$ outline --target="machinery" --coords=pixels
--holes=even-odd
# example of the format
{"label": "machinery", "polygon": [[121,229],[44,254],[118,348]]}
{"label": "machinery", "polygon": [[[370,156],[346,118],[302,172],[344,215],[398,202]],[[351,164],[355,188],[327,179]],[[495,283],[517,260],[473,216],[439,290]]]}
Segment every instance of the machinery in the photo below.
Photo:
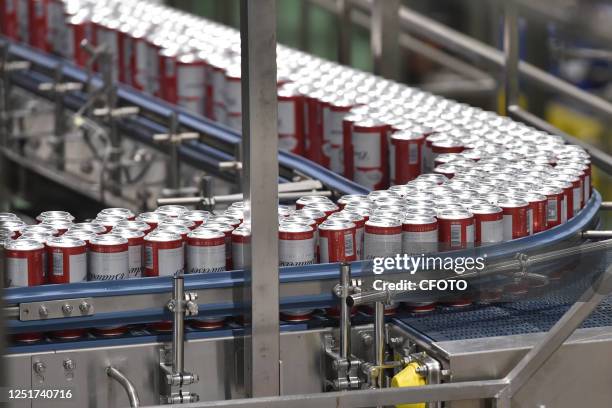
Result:
{"label": "machinery", "polygon": [[[459,275],[442,270],[432,270],[428,279],[470,282],[470,301],[460,307],[425,291],[371,290],[375,275],[368,260],[279,268],[277,292],[270,295],[276,307],[260,313],[257,299],[252,299],[258,276],[242,270],[208,274],[191,274],[118,281],[89,282],[9,289],[4,292],[5,323],[10,334],[46,333],[42,342],[11,342],[2,358],[8,377],[7,389],[20,392],[9,400],[9,407],[75,407],[156,406],[198,403],[192,407],[279,407],[283,406],[360,407],[396,405],[402,407],[539,407],[608,406],[612,398],[609,380],[612,370],[605,357],[612,352],[612,319],[610,293],[610,232],[598,230],[600,212],[612,208],[596,191],[579,213],[568,222],[542,233],[502,243],[444,253],[451,259],[473,256],[486,257],[486,269]],[[2,77],[2,163],[1,186],[9,184],[25,193],[32,175],[61,184],[99,205],[149,209],[157,204],[183,204],[215,210],[231,202],[258,197],[251,184],[259,169],[251,166],[257,154],[266,154],[237,132],[181,108],[149,96],[46,53],[4,38],[0,66]],[[331,196],[369,193],[366,188],[291,152],[278,153],[279,179],[264,184],[278,188],[278,200],[291,202],[308,192]],[[93,330],[76,340],[58,340],[52,333],[63,330],[99,328],[119,323],[128,326],[128,332],[117,337],[101,336]],[[269,18],[256,28],[252,24],[260,14],[245,6],[244,35],[275,28]],[[404,271],[391,270],[383,276],[387,283],[426,280]],[[437,301],[436,310],[421,312],[401,306],[390,314],[391,305]],[[272,345],[268,356],[265,331],[280,330],[277,360]],[[214,317],[226,318],[220,327],[194,328],[193,321]],[[293,321],[281,312],[316,309],[309,320]],[[278,395],[252,391],[258,383],[276,383]],[[591,149],[594,163],[609,170],[608,155]],[[273,375],[259,366],[256,356],[274,360]],[[154,331],[151,323],[172,321],[172,332]],[[92,61],[110,58],[103,50],[93,50]],[[27,396],[36,390],[60,390],[54,395]],[[257,85],[246,81],[247,96],[257,92]],[[266,157],[276,168],[276,152],[267,153]],[[247,116],[245,122],[251,127],[256,119]],[[259,71],[251,66],[253,78]],[[254,214],[265,214],[257,207]]]}

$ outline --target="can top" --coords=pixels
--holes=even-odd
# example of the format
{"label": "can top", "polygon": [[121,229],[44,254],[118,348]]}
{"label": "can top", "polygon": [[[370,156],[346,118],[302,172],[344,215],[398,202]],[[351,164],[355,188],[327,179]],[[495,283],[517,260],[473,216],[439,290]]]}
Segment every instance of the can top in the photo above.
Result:
{"label": "can top", "polygon": [[375,201],[381,198],[401,198],[399,194],[397,192],[389,190],[374,190],[367,195],[367,198],[371,201]]}
{"label": "can top", "polygon": [[198,221],[203,221],[203,222],[209,219],[212,215],[209,211],[201,210],[187,210],[181,217],[181,219],[185,219],[197,222]]}
{"label": "can top", "polygon": [[96,234],[101,234],[106,232],[106,228],[102,225],[95,222],[84,222],[80,223],[72,224],[69,230],[70,231],[75,231],[79,230],[88,231],[92,232]]}
{"label": "can top", "polygon": [[234,230],[232,232],[232,237],[233,235],[242,236],[249,236],[251,235],[251,231],[250,226],[246,224],[242,224]]}
{"label": "can top", "polygon": [[419,213],[405,213],[402,220],[402,224],[413,225],[424,225],[433,224],[437,222],[436,218],[433,214]]}
{"label": "can top", "polygon": [[340,208],[337,205],[330,201],[328,202],[319,202],[309,203],[303,208],[312,208],[325,211],[336,211]]}
{"label": "can top", "polygon": [[481,203],[477,203],[469,206],[469,210],[474,214],[497,214],[502,212],[501,208],[495,205],[486,203],[486,204]]}
{"label": "can top", "polygon": [[403,224],[395,217],[391,218],[392,217],[378,216],[379,215],[372,217],[367,221],[365,225],[367,226],[380,227],[384,227],[388,228],[393,227],[399,227]]}
{"label": "can top", "polygon": [[332,219],[324,221],[319,227],[319,230],[338,230],[336,231],[353,229],[356,227],[354,223],[348,221],[336,219]]}
{"label": "can top", "polygon": [[16,214],[7,212],[0,212],[0,223],[1,221],[12,220],[19,220],[18,216]]}
{"label": "can top", "polygon": [[199,228],[195,230],[190,232],[187,236],[188,238],[203,239],[217,239],[226,237],[223,232],[216,229],[209,228],[203,227],[205,228]]}
{"label": "can top", "polygon": [[303,216],[305,216],[311,218],[315,220],[319,220],[323,218],[325,218],[325,214],[322,210],[318,210],[315,208],[305,207],[300,210],[295,211],[292,215]]}
{"label": "can top", "polygon": [[125,208],[107,208],[102,210],[98,213],[97,217],[104,215],[107,215],[120,216],[127,219],[128,218],[132,218],[136,215],[130,210]]}
{"label": "can top", "polygon": [[[426,173],[426,174],[419,175],[415,181],[421,181],[425,180],[429,181],[433,181],[435,184],[440,185],[444,183],[448,180],[446,176],[439,174],[430,173]],[[410,184],[410,181],[409,183],[406,184]]]}
{"label": "can top", "polygon": [[279,216],[287,216],[294,213],[295,211],[288,206],[286,205],[278,205],[278,212]]}
{"label": "can top", "polygon": [[164,205],[159,207],[154,211],[154,212],[165,215],[167,216],[176,218],[179,217],[189,210],[185,206],[179,205]]}
{"label": "can top", "polygon": [[158,229],[148,234],[144,237],[145,241],[160,242],[166,242],[181,241],[182,239],[181,235],[177,233],[171,231],[165,230],[160,230]]}
{"label": "can top", "polygon": [[51,218],[44,218],[41,224],[45,225],[49,225],[58,230],[65,230],[69,229],[72,225],[71,221],[67,219]]}
{"label": "can top", "polygon": [[44,249],[44,244],[39,242],[36,240],[28,238],[20,238],[16,240],[9,240],[5,241],[5,249],[11,251],[26,251],[39,250]]}
{"label": "can top", "polygon": [[299,198],[296,202],[296,204],[300,205],[304,205],[304,206],[311,203],[317,203],[322,202],[326,203],[331,201],[328,197],[320,195],[307,195]]}
{"label": "can top", "polygon": [[26,226],[20,231],[21,235],[32,232],[33,233],[39,233],[44,234],[49,236],[56,235],[58,234],[58,230],[53,227],[52,225],[46,224],[37,224],[33,225],[28,225]]}
{"label": "can top", "polygon": [[74,236],[69,236],[64,235],[57,237],[53,237],[47,240],[47,245],[49,246],[63,248],[69,248],[82,247],[86,245],[86,242]]}
{"label": "can top", "polygon": [[437,212],[437,218],[440,220],[463,220],[473,218],[473,214],[469,211],[464,209],[445,209]]}
{"label": "can top", "polygon": [[124,220],[120,222],[115,226],[115,229],[127,229],[145,232],[149,230],[151,228],[150,227],[146,222],[138,220]]}
{"label": "can top", "polygon": [[79,239],[88,242],[86,241],[91,241],[91,239],[97,235],[94,231],[83,229],[71,229],[63,235],[61,236],[75,237]]}
{"label": "can top", "polygon": [[211,221],[207,223],[206,222],[205,226],[200,227],[197,229],[202,228],[213,229],[221,231],[225,233],[231,232],[235,229],[232,225],[227,223],[214,221]]}
{"label": "can top", "polygon": [[166,223],[165,221],[160,224],[159,225],[155,231],[160,231],[178,233],[176,234],[184,235],[188,234],[190,232],[189,228],[184,225],[177,223]]}
{"label": "can top", "polygon": [[279,233],[292,233],[309,232],[313,232],[313,227],[309,225],[301,223],[293,222],[284,222],[279,225],[279,230],[278,228]]}
{"label": "can top", "polygon": [[368,197],[365,195],[350,194],[348,195],[344,195],[340,197],[337,201],[339,204],[343,204],[343,205],[347,204],[351,202],[359,202],[368,200]]}
{"label": "can top", "polygon": [[127,227],[120,227],[118,226],[113,229],[113,233],[121,236],[127,239],[130,239],[141,238],[145,236],[145,232],[143,230],[135,229]]}
{"label": "can top", "polygon": [[69,212],[63,211],[57,211],[53,210],[55,211],[47,211],[43,212],[36,217],[37,221],[41,222],[45,219],[57,218],[70,220],[71,222],[74,221],[75,217],[70,214]]}
{"label": "can top", "polygon": [[517,197],[507,197],[498,201],[497,205],[502,208],[519,208],[528,206],[528,202],[527,201]]}
{"label": "can top", "polygon": [[[289,216],[282,218],[279,219],[279,224],[284,223],[295,223],[313,226],[314,225],[316,225],[316,220],[311,217],[304,215],[298,215],[294,214]],[[340,213],[335,213],[331,215],[335,215]]]}
{"label": "can top", "polygon": [[149,223],[159,224],[161,222],[169,218],[169,216],[165,215],[160,212],[146,212],[139,214],[136,218],[137,221],[143,221]]}
{"label": "can top", "polygon": [[415,131],[408,129],[403,129],[403,130],[392,133],[390,137],[392,141],[396,140],[401,141],[403,141],[424,140],[425,136],[420,132]]}
{"label": "can top", "polygon": [[127,239],[121,236],[116,234],[110,233],[111,234],[97,235],[93,237],[90,242],[92,245],[105,246],[123,245],[128,243]]}
{"label": "can top", "polygon": [[195,222],[191,220],[187,219],[186,219],[181,216],[182,217],[168,219],[163,221],[159,224],[158,223],[158,228],[167,226],[172,225],[176,225],[185,227],[189,229],[191,229],[195,227]]}
{"label": "can top", "polygon": [[[236,208],[241,209],[241,210],[245,208],[245,205],[243,201],[237,201],[230,204],[229,208]],[[200,210],[193,210],[196,211],[202,211]]]}
{"label": "can top", "polygon": [[343,220],[352,222],[356,224],[364,221],[364,216],[358,212],[354,211],[347,210],[347,211],[344,210],[330,215],[328,219],[333,220]]}
{"label": "can top", "polygon": [[210,222],[219,222],[229,224],[233,226],[237,226],[241,223],[240,219],[233,218],[229,216],[223,215],[219,215],[221,216],[215,216],[212,220],[211,218]]}
{"label": "can top", "polygon": [[22,234],[18,239],[29,239],[34,240],[42,244],[46,245],[47,241],[51,238],[53,237],[53,236],[46,233],[33,232],[29,232],[29,233]]}

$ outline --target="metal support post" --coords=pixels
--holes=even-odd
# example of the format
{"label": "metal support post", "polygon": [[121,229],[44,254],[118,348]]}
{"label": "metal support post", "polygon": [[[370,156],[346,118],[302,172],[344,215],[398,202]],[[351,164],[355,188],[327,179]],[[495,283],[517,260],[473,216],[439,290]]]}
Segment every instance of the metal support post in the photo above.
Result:
{"label": "metal support post", "polygon": [[371,47],[375,74],[394,80],[399,79],[399,66],[400,62],[399,55],[399,34],[400,30],[399,21],[399,12],[400,0],[373,0],[372,5],[371,36]]}
{"label": "metal support post", "polygon": [[250,270],[245,271],[246,298],[245,303],[250,306],[244,321],[250,323],[250,335],[245,336],[245,386],[247,395],[256,397],[280,395],[280,365],[278,235],[278,189],[277,182],[279,174],[278,162],[276,50],[276,0],[241,0],[240,18],[242,73],[242,119],[245,222],[250,223],[252,232]]}
{"label": "metal support post", "polygon": [[510,1],[504,3],[504,67],[505,104],[505,114],[511,111],[511,106],[518,106],[519,96],[519,49],[518,26],[518,15],[516,5]]}
{"label": "metal support post", "polygon": [[385,349],[385,333],[384,310],[384,302],[376,302],[375,305],[374,328],[374,345],[376,372],[376,379],[375,383],[377,388],[382,388],[385,386],[384,381]]}
{"label": "metal support post", "polygon": [[343,263],[340,267],[340,291],[341,289],[340,298],[340,356],[344,359],[350,359],[351,353],[351,309],[346,303],[346,299],[349,293],[350,288],[351,270],[349,263]]}
{"label": "metal support post", "polygon": [[351,36],[352,32],[351,28],[352,24],[351,17],[351,0],[336,0],[337,4],[337,15],[338,19],[337,23],[338,41],[338,63],[345,65],[351,65]]}

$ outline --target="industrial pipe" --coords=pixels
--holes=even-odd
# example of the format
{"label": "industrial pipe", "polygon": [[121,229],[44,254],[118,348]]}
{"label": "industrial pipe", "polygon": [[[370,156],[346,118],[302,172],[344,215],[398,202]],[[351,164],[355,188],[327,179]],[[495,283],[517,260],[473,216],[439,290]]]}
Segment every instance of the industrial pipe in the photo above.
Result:
{"label": "industrial pipe", "polygon": [[132,382],[120,371],[112,366],[108,366],[106,369],[106,372],[109,377],[115,380],[126,390],[131,407],[139,407],[140,405],[138,394]]}
{"label": "industrial pipe", "polygon": [[585,239],[612,239],[612,231],[608,230],[592,230],[588,231],[584,231],[582,234],[582,238]]}

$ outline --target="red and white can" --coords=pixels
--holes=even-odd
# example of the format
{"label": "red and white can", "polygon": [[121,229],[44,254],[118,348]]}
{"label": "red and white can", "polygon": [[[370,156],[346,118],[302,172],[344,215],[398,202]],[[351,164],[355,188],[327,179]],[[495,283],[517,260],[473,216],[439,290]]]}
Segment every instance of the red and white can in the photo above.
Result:
{"label": "red and white can", "polygon": [[2,34],[14,40],[19,40],[19,33],[18,14],[19,0],[6,0],[0,3],[0,27]]}
{"label": "red and white can", "polygon": [[32,225],[26,225],[21,229],[20,234],[22,236],[28,235],[29,233],[33,233],[46,235],[50,237],[59,235],[59,231],[51,225],[45,224],[36,224]]}
{"label": "red and white can", "polygon": [[153,231],[162,222],[170,218],[162,213],[154,212],[146,212],[140,214],[136,217],[136,221],[143,221],[149,225],[149,232]]}
{"label": "red and white can", "polygon": [[128,227],[117,227],[113,230],[113,234],[119,235],[128,240],[128,279],[143,277],[144,266],[143,257],[144,251],[143,249],[145,232],[141,229],[132,229]]}
{"label": "red and white can", "polygon": [[365,225],[367,221],[365,217],[357,212],[349,210],[345,211],[341,211],[330,215],[329,219],[338,219],[348,221],[354,223],[356,227],[355,239],[356,245],[356,260],[360,260],[363,259],[364,238],[365,230]]}
{"label": "red and white can", "polygon": [[471,246],[474,242],[474,217],[472,213],[466,210],[453,209],[449,210],[443,210],[437,213],[439,237],[438,240],[442,249],[462,249]]}
{"label": "red and white can", "polygon": [[369,199],[364,195],[343,195],[337,200],[337,204],[341,210],[345,208],[344,207],[350,203],[360,203],[364,201],[369,201]]}
{"label": "red and white can", "polygon": [[152,232],[144,237],[144,253],[145,275],[149,277],[154,276],[172,276],[178,273],[182,273],[184,269],[185,259],[183,247],[183,240],[179,234],[174,232],[157,230]]}
{"label": "red and white can", "polygon": [[431,216],[415,214],[405,214],[402,220],[402,253],[410,255],[418,255],[436,252],[438,248],[438,222],[435,216]]}
{"label": "red and white can", "polygon": [[365,224],[364,238],[363,259],[371,259],[379,257],[394,257],[402,252],[402,223],[396,219],[381,217],[371,217]]}
{"label": "red and white can", "polygon": [[207,223],[205,227],[208,228],[218,230],[224,233],[225,235],[226,253],[225,251],[226,261],[226,270],[233,270],[232,253],[232,233],[235,228],[231,225],[223,222],[212,221],[212,220]]}
{"label": "red and white can", "polygon": [[322,148],[323,154],[323,163],[331,170],[339,174],[344,174],[343,129],[343,119],[350,111],[354,104],[347,99],[339,98],[335,96],[331,98],[327,98],[323,107],[323,144]]}
{"label": "red and white can", "polygon": [[546,221],[547,229],[560,225],[563,221],[563,214],[566,213],[565,194],[562,188],[557,187],[550,185],[546,185],[539,189],[538,193],[546,196],[547,204]]}
{"label": "red and white can", "polygon": [[107,233],[111,232],[115,226],[117,226],[121,221],[128,219],[121,215],[116,215],[104,214],[102,215],[98,215],[94,220],[94,222],[105,227]]}
{"label": "red and white can", "polygon": [[324,165],[323,160],[323,110],[324,104],[323,100],[325,93],[323,90],[317,89],[304,93],[301,86],[300,91],[304,96],[305,122],[305,151],[306,157],[316,163]]}
{"label": "red and white can", "polygon": [[190,232],[187,237],[186,254],[186,269],[187,273],[208,273],[226,271],[225,234],[221,231],[204,227]]}
{"label": "red and white can", "polygon": [[208,58],[207,58],[209,73],[208,77],[210,80],[210,91],[211,100],[209,110],[210,117],[217,122],[225,124],[227,121],[227,110],[225,104],[225,94],[226,80],[225,73],[230,64],[230,62],[224,57],[220,55],[214,55]]}
{"label": "red and white can", "polygon": [[526,200],[529,204],[528,219],[529,235],[531,235],[543,231],[547,229],[547,200],[546,196],[537,193],[527,192],[528,193],[515,194],[516,197]]}
{"label": "red and white can", "polygon": [[101,210],[97,215],[97,217],[110,215],[111,216],[116,216],[129,220],[133,220],[135,219],[135,215],[131,210],[124,208],[108,208]]}
{"label": "red and white can", "polygon": [[387,188],[388,184],[388,149],[387,136],[389,129],[388,125],[374,119],[370,119],[357,122],[353,124],[351,137],[353,150],[354,181],[372,190]]}
{"label": "red and white can", "polygon": [[232,261],[234,269],[244,269],[250,267],[251,247],[251,231],[249,225],[243,224],[232,232],[231,238],[232,246]]}
{"label": "red and white can", "polygon": [[344,262],[348,262],[356,260],[356,242],[355,233],[356,228],[354,223],[340,220],[327,220],[319,226],[319,250],[321,263]]}
{"label": "red and white can", "polygon": [[209,211],[201,210],[189,210],[183,214],[180,218],[192,221],[195,223],[196,228],[200,226],[210,219],[212,215]]}
{"label": "red and white can", "polygon": [[57,231],[57,235],[61,235],[68,231],[72,226],[72,222],[62,219],[58,219],[48,218],[43,220],[44,221],[40,224],[47,225],[53,228]]}
{"label": "red and white can", "polygon": [[0,228],[2,228],[8,230],[12,234],[13,238],[17,238],[21,235],[21,231],[26,228],[28,227],[26,225],[22,220],[18,219],[14,219],[16,220],[11,220],[1,221],[0,224]]}
{"label": "red and white can", "polygon": [[90,56],[88,54],[86,50],[81,47],[82,42],[86,40],[92,42],[92,27],[87,13],[78,13],[70,17],[69,17],[66,23],[67,27],[66,34],[67,38],[65,39],[66,47],[63,51],[67,58],[79,66],[85,67]]}
{"label": "red and white can", "polygon": [[47,211],[43,212],[36,217],[36,222],[41,223],[46,219],[58,219],[67,220],[71,222],[73,222],[75,218],[76,217],[72,216],[69,212],[63,211],[59,211],[56,210],[52,211]]}
{"label": "red and white can", "polygon": [[87,251],[89,251],[89,246],[91,241],[94,237],[98,235],[94,232],[90,230],[82,229],[71,229],[63,235],[61,236],[64,237],[69,237],[76,238],[85,242],[87,246]]}
{"label": "red and white can", "polygon": [[336,212],[340,209],[339,208],[338,206],[332,202],[322,202],[318,203],[313,203],[307,204],[303,209],[307,208],[314,209],[324,212],[326,216],[327,217]]}
{"label": "red and white can", "polygon": [[292,84],[285,84],[278,89],[278,127],[279,149],[300,155],[304,155],[304,100],[297,87]]}
{"label": "red and white can", "polygon": [[91,239],[89,247],[88,265],[89,277],[89,281],[99,281],[120,280],[127,279],[129,274],[129,248],[127,239],[115,234],[106,234],[102,235],[98,235]]}
{"label": "red and white can", "polygon": [[295,215],[301,216],[305,216],[311,218],[315,220],[317,224],[317,226],[324,222],[327,217],[327,216],[324,211],[319,210],[315,208],[305,207],[295,212]]}
{"label": "red and white can", "polygon": [[49,19],[48,15],[49,11],[49,0],[28,0],[29,8],[28,12],[29,22],[29,44],[37,48],[46,52],[50,52],[52,48],[50,29],[48,26]]}
{"label": "red and white can", "polygon": [[150,232],[151,227],[146,222],[138,220],[123,220],[117,224],[116,229],[127,229],[140,231],[144,233],[145,235]]}
{"label": "red and white can", "polygon": [[503,210],[503,237],[504,241],[525,237],[529,235],[529,230],[528,226],[530,220],[528,219],[529,203],[525,200],[518,198],[508,197],[508,198],[500,200],[497,205]]}
{"label": "red and white can", "polygon": [[475,237],[474,239],[476,244],[488,244],[502,242],[504,241],[504,214],[501,208],[495,205],[489,204],[474,204],[469,207],[469,211],[474,215],[475,233]]}
{"label": "red and white can", "polygon": [[390,183],[393,185],[404,184],[415,179],[421,174],[423,163],[423,145],[425,141],[425,137],[422,133],[405,130],[400,132],[393,133],[390,137],[389,149],[390,171]]}
{"label": "red and white can", "polygon": [[316,259],[315,258],[314,229],[308,225],[291,222],[282,222],[279,227],[279,266],[298,266],[314,264]]}
{"label": "red and white can", "polygon": [[355,123],[368,119],[362,114],[353,112],[344,116],[342,125],[343,143],[344,168],[343,175],[347,178],[352,180],[354,177],[354,151],[352,139],[353,126]]}
{"label": "red and white can", "polygon": [[572,185],[572,192],[566,197],[568,198],[566,212],[566,218],[570,219],[577,215],[580,210],[584,205],[583,201],[584,195],[583,179],[581,177],[580,173],[567,169],[568,170],[563,170],[555,176],[555,179],[565,182],[570,182]]}
{"label": "red and white can", "polygon": [[25,238],[5,241],[5,287],[25,287],[41,285],[45,283],[44,260],[45,245],[33,239]]}
{"label": "red and white can", "polygon": [[154,212],[162,215],[173,218],[178,218],[188,211],[187,207],[180,205],[164,205],[157,208]]}
{"label": "red and white can", "polygon": [[228,224],[232,226],[233,228],[237,228],[241,223],[241,220],[237,218],[233,218],[225,215],[219,215],[221,216],[216,216],[212,219],[210,220],[211,222]]}
{"label": "red and white can", "polygon": [[310,204],[323,202],[324,203],[330,203],[331,201],[328,197],[320,195],[306,195],[308,196],[303,196],[299,198],[296,202],[296,209],[299,210],[303,208],[307,205]]}
{"label": "red and white can", "polygon": [[77,238],[64,235],[59,237],[54,237],[47,240],[47,256],[49,264],[49,269],[48,282],[55,284],[81,282],[87,280],[87,243]]}

